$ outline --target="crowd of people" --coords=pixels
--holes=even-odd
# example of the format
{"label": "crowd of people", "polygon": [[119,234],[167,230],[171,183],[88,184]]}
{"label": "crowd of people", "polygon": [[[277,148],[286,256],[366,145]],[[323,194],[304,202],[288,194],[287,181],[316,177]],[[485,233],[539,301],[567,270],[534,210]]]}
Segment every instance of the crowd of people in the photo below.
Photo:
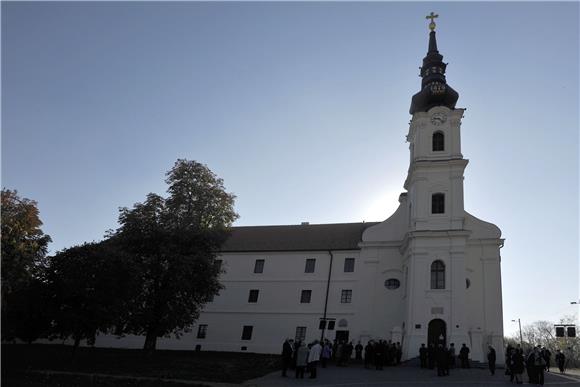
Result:
{"label": "crowd of people", "polygon": [[[546,348],[538,345],[524,354],[522,349],[519,344],[517,347],[508,346],[506,349],[506,357],[505,361],[506,367],[506,374],[510,376],[510,382],[518,384],[523,384],[523,374],[525,369],[528,377],[528,384],[544,385],[544,372],[550,372],[552,353]],[[566,356],[558,349],[554,358],[561,374],[565,372]]]}
{"label": "crowd of people", "polygon": [[[319,363],[324,369],[331,360],[339,367],[346,366],[352,361],[354,352],[354,361],[363,362],[366,369],[382,370],[384,366],[393,366],[401,364],[402,350],[401,344],[383,340],[371,340],[364,346],[359,342],[354,346],[352,342],[340,341],[335,340],[332,344],[328,339],[321,343],[317,340],[309,344],[288,339],[283,343],[282,356],[282,376],[286,377],[289,369],[295,370],[295,378],[303,378],[306,372],[310,373],[310,378],[316,378]],[[544,347],[537,346],[526,352],[519,346],[507,346],[505,354],[505,374],[510,376],[510,383],[523,384],[523,372],[526,371],[529,384],[544,385],[544,372],[550,372],[552,353]],[[420,368],[437,369],[437,376],[448,376],[451,369],[459,365],[462,368],[470,368],[469,348],[463,343],[457,354],[454,342],[447,346],[441,344],[437,345],[431,344],[427,347],[423,343],[419,349]],[[495,375],[496,365],[496,350],[488,344],[487,363],[491,375]],[[561,373],[565,372],[566,356],[558,349],[554,359]]]}
{"label": "crowd of people", "polygon": [[363,361],[363,350],[364,352],[364,364],[365,368],[371,368],[372,365],[378,370],[382,370],[384,366],[393,366],[401,363],[402,351],[401,343],[382,340],[371,340],[364,346],[359,342],[355,345],[351,342],[335,340],[332,344],[328,339],[321,343],[318,339],[308,345],[304,342],[287,339],[283,342],[282,355],[282,376],[286,377],[289,369],[295,371],[295,378],[304,378],[306,371],[310,374],[309,378],[316,378],[318,365],[325,369],[329,361],[334,361],[337,366],[342,367],[346,367],[353,360],[353,351],[355,355],[354,360],[360,363]]}
{"label": "crowd of people", "polygon": [[[449,370],[456,367],[456,359],[459,361],[461,368],[470,368],[469,355],[470,349],[463,343],[458,355],[457,355],[454,343],[451,343],[448,347],[442,344],[437,345],[431,344],[427,347],[423,343],[419,349],[420,367],[432,369],[437,368],[437,376],[449,376]],[[495,371],[495,359],[493,369]],[[495,350],[493,352],[495,355]]]}

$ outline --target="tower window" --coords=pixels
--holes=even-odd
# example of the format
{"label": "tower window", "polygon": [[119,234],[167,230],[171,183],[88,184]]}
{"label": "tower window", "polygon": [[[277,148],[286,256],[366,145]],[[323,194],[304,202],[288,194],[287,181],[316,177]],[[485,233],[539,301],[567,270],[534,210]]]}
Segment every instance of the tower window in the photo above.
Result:
{"label": "tower window", "polygon": [[442,132],[438,131],[433,134],[432,139],[432,147],[433,151],[444,151],[444,135]]}
{"label": "tower window", "polygon": [[438,260],[432,263],[431,268],[431,289],[445,289],[445,265],[442,261]]}
{"label": "tower window", "polygon": [[432,195],[432,214],[441,214],[445,213],[445,195],[442,193],[437,193]]}

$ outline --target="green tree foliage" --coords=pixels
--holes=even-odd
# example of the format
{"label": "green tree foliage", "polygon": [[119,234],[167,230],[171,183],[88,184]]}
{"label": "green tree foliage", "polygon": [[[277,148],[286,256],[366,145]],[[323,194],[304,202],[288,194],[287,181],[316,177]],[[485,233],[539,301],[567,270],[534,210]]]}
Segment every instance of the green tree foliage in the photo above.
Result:
{"label": "green tree foliage", "polygon": [[86,340],[90,345],[94,343],[98,332],[110,332],[119,322],[119,315],[125,310],[127,297],[129,293],[132,280],[127,258],[116,248],[113,240],[99,243],[88,243],[63,250],[50,258],[47,274],[48,289],[52,297],[53,311],[53,316],[51,333],[53,337],[66,338],[72,338],[76,349],[81,340]]}
{"label": "green tree foliage", "polygon": [[51,240],[50,236],[44,234],[40,227],[42,223],[39,217],[36,201],[18,197],[17,191],[2,189],[1,194],[2,215],[1,220],[1,240],[2,256],[1,260],[2,270],[2,295],[7,294],[26,283],[37,274],[38,269],[43,266],[48,244]]}
{"label": "green tree foliage", "polygon": [[[44,234],[40,227],[42,224],[36,202],[25,198],[20,198],[15,190],[2,189],[1,194],[2,215],[1,220],[1,274],[2,338],[7,341],[17,337],[29,341],[33,340],[44,328],[38,315],[32,320],[24,322],[26,316],[32,318],[35,311],[40,312],[36,304],[41,298],[37,295],[43,286],[42,271],[46,264],[45,259],[48,243],[52,241],[49,236]],[[30,328],[30,332],[25,334],[23,330],[26,324],[40,323],[40,325]]]}
{"label": "green tree foliage", "polygon": [[168,199],[155,194],[149,194],[144,202],[135,204],[131,209],[121,207],[119,219],[120,227],[114,235],[120,246],[131,258],[131,265],[136,281],[136,291],[130,299],[122,328],[122,332],[146,336],[144,349],[152,351],[156,346],[157,338],[172,335],[178,336],[189,329],[198,317],[202,305],[211,299],[221,288],[218,278],[218,269],[215,264],[215,256],[228,234],[228,228],[237,217],[233,207],[235,196],[226,192],[222,181],[204,165],[194,161],[178,160],[167,174]]}

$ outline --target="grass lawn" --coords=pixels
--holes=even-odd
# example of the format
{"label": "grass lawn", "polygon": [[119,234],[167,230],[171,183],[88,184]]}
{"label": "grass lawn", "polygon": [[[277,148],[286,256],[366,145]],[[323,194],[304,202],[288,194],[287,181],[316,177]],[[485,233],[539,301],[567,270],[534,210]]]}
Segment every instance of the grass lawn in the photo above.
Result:
{"label": "grass lawn", "polygon": [[[140,350],[80,347],[73,356],[72,347],[63,345],[22,345],[2,344],[1,362],[3,380],[10,380],[16,377],[21,379],[26,371],[59,371],[160,378],[233,383],[238,383],[264,375],[280,368],[279,356],[248,353],[179,351],[158,350],[150,356]],[[98,386],[149,386],[149,383],[142,382],[138,384],[126,382],[112,381],[107,382],[99,381]],[[41,386],[38,377],[28,373],[28,386]],[[71,386],[78,384],[68,384],[63,381],[56,383],[52,382],[48,385]],[[78,385],[88,385],[83,382],[79,381]]]}

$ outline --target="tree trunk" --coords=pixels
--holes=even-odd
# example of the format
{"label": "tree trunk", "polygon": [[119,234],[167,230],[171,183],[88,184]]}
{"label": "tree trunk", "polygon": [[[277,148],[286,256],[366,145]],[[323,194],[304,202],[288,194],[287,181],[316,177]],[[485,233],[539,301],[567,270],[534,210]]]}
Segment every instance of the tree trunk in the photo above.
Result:
{"label": "tree trunk", "polygon": [[146,335],[145,343],[143,349],[149,353],[153,353],[154,352],[156,348],[157,336],[154,330],[149,330]]}

